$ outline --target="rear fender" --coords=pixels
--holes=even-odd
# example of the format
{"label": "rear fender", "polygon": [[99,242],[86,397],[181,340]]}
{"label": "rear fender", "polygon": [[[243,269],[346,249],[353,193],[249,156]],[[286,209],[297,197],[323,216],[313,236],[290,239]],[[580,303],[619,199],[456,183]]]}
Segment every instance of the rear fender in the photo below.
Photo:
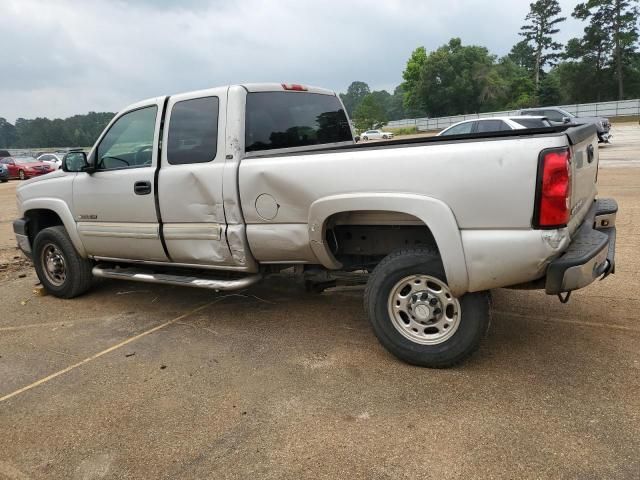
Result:
{"label": "rear fender", "polygon": [[330,269],[340,269],[342,266],[331,252],[326,242],[326,221],[333,214],[354,211],[388,211],[405,213],[420,219],[430,230],[435,240],[440,253],[449,286],[455,296],[459,296],[467,292],[468,284],[468,275],[460,231],[452,211],[446,204],[439,200],[421,195],[397,193],[358,193],[354,194],[344,194],[327,197],[315,201],[310,207],[308,224],[311,247],[322,265]]}

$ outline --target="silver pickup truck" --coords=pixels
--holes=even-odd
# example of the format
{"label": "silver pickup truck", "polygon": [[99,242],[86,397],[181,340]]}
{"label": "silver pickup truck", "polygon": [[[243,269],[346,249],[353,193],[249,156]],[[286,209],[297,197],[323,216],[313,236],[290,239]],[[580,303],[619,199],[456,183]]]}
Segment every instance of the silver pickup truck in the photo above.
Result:
{"label": "silver pickup truck", "polygon": [[360,272],[365,281],[364,306],[376,335],[385,347],[400,359],[422,366],[444,367],[456,364],[475,351],[490,324],[490,289],[501,287],[538,288],[566,300],[570,292],[614,271],[616,201],[596,198],[598,163],[597,135],[594,126],[568,126],[355,144],[347,115],[338,97],[331,91],[294,84],[244,84],[151,99],[132,105],[115,116],[89,153],[69,152],[61,170],[23,183],[16,192],[20,217],[13,224],[19,246],[33,261],[39,280],[52,295],[68,299],[88,291],[95,277],[198,287],[219,291],[241,289],[288,267],[321,290],[345,272]]}

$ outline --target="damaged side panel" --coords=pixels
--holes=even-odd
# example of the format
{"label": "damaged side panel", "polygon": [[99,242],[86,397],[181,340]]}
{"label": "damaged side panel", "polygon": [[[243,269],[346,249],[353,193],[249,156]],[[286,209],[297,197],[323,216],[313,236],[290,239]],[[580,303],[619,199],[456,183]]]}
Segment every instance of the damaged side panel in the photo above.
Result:
{"label": "damaged side panel", "polygon": [[563,229],[546,231],[534,230],[465,230],[461,231],[469,278],[469,291],[478,291],[523,283],[543,276],[550,261],[556,257],[565,250],[570,241],[568,229]]}
{"label": "damaged side panel", "polygon": [[[228,232],[223,195],[223,178],[225,170],[227,87],[223,87],[170,97],[167,107],[167,116],[163,133],[162,167],[158,174],[159,208],[162,221],[162,233],[171,261],[182,264],[234,267],[243,270],[254,271],[254,265],[247,262],[246,256],[236,244],[237,231]],[[185,134],[190,128],[172,128],[172,121],[180,121],[173,118],[174,107],[181,102],[203,100],[217,98],[217,128],[215,140],[201,143]],[[194,162],[176,161],[184,151],[193,151]],[[198,152],[206,149],[215,153],[212,159],[198,157]],[[173,157],[169,158],[169,151],[176,152]],[[230,246],[229,238],[233,238],[233,249]],[[179,111],[180,106],[174,110]]]}

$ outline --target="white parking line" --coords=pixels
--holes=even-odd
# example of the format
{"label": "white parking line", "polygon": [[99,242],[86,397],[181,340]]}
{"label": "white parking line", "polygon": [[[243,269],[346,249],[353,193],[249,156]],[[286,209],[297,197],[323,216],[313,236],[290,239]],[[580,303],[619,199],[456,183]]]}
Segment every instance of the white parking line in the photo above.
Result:
{"label": "white parking line", "polygon": [[[4,327],[0,327],[0,332],[11,331],[15,331],[32,328],[47,327],[51,326],[52,327],[58,326],[59,327],[70,327],[74,326],[74,321],[69,321],[67,322],[61,321],[57,322],[43,323],[20,325],[18,326]],[[92,319],[88,321],[98,321],[96,320]]]}
{"label": "white parking line", "polygon": [[221,299],[216,299],[168,321],[132,337],[108,348],[89,357],[28,385],[6,395],[0,398],[0,403],[45,383],[72,370],[90,362],[104,355],[120,348],[141,338],[157,331],[181,320],[210,306]]}

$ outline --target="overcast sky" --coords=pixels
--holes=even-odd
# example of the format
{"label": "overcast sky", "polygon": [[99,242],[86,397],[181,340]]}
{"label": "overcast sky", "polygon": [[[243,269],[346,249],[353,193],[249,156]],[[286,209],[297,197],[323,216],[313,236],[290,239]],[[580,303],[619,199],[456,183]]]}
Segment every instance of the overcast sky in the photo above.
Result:
{"label": "overcast sky", "polygon": [[[2,47],[0,53],[0,115],[12,122],[18,117],[64,117],[90,111],[117,111],[130,103],[149,97],[233,83],[269,81],[305,83],[344,91],[353,80],[365,81],[374,89],[393,89],[401,80],[402,71],[412,50],[421,45],[431,51],[455,36],[461,37],[464,44],[486,45],[493,53],[504,55],[518,39],[518,31],[528,10],[529,0],[378,0],[374,1],[330,0],[229,1],[219,0],[0,0],[0,18],[2,22]],[[558,37],[562,41],[581,34],[583,25],[569,18]],[[568,18],[577,0],[560,0],[564,14]]]}

